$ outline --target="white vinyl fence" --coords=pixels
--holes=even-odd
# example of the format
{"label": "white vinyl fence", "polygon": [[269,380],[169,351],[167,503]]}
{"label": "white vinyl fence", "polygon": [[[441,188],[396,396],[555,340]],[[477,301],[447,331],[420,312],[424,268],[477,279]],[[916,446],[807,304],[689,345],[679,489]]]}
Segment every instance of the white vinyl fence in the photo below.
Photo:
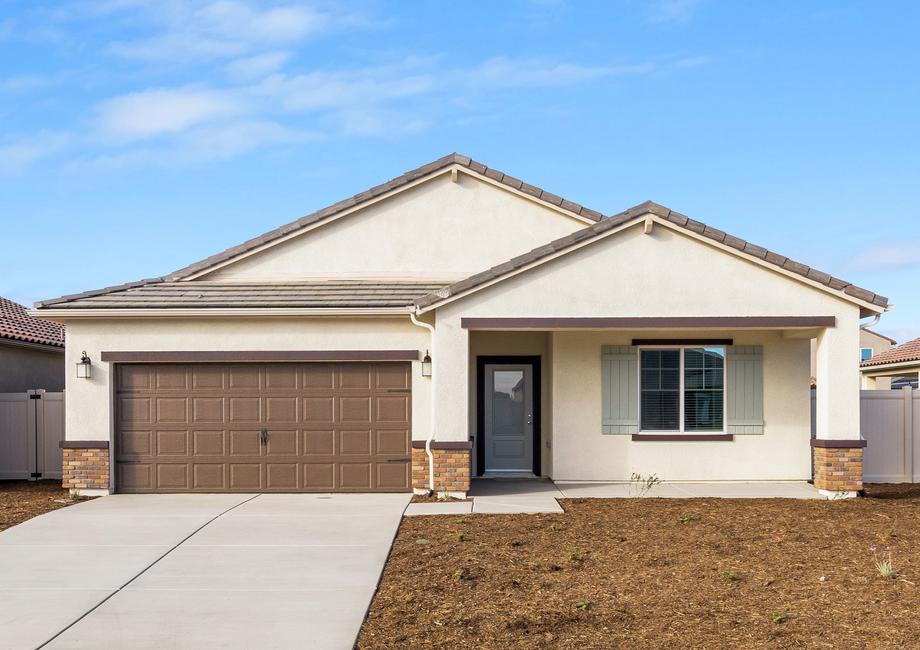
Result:
{"label": "white vinyl fence", "polygon": [[64,437],[64,394],[34,390],[23,393],[0,393],[0,479],[62,479],[62,456],[59,444]]}
{"label": "white vinyl fence", "polygon": [[[863,462],[864,481],[882,483],[901,483],[920,482],[920,391],[908,387],[897,390],[861,390],[860,417],[861,434],[867,441]],[[812,436],[815,432],[815,392],[812,390]]]}

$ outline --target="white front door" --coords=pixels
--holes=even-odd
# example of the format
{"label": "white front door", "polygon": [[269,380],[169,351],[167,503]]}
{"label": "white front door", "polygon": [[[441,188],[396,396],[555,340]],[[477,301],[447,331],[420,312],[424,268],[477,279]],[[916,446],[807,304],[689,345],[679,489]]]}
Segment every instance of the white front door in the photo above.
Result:
{"label": "white front door", "polygon": [[486,364],[484,380],[484,424],[485,472],[531,472],[533,468],[533,367],[529,364]]}

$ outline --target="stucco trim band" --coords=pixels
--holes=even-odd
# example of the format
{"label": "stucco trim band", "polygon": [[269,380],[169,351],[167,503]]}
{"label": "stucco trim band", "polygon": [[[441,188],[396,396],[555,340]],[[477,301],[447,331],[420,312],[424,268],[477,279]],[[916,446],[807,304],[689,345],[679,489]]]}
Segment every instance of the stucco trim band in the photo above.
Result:
{"label": "stucco trim band", "polygon": [[59,442],[59,447],[62,449],[109,449],[109,441],[105,440],[90,440],[78,441],[72,440],[64,440]]}
{"label": "stucco trim band", "polygon": [[[450,450],[467,450],[472,449],[473,444],[472,441],[432,441],[430,445],[431,449]],[[424,449],[426,445],[426,442],[422,440],[417,440],[412,442],[412,449]]]}
{"label": "stucco trim band", "polygon": [[867,440],[863,439],[851,439],[847,440],[831,439],[811,439],[811,447],[816,448],[844,449],[865,448],[867,445]]}
{"label": "stucco trim band", "polygon": [[698,441],[734,441],[734,434],[632,434],[631,441],[656,442],[675,442]]}
{"label": "stucco trim band", "polygon": [[677,329],[758,329],[773,328],[782,329],[797,328],[836,327],[836,316],[769,316],[731,317],[715,316],[710,317],[598,317],[520,318],[516,317],[496,318],[481,318],[465,317],[461,318],[461,328],[466,329]]}
{"label": "stucco trim band", "polygon": [[351,350],[329,351],[263,351],[102,351],[101,360],[105,362],[124,363],[164,363],[237,362],[285,362],[308,361],[417,361],[419,357],[419,350]]}

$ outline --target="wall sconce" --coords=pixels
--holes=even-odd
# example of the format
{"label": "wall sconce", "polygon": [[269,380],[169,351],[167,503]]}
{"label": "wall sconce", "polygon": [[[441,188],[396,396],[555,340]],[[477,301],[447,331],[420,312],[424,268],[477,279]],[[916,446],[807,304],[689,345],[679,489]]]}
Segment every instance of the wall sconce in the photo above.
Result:
{"label": "wall sconce", "polygon": [[422,364],[421,366],[422,372],[422,376],[427,377],[432,377],[432,359],[427,350],[426,349],[426,353],[422,360]]}
{"label": "wall sconce", "polygon": [[83,350],[81,358],[76,364],[77,374],[77,378],[84,378],[88,379],[91,378],[91,360]]}

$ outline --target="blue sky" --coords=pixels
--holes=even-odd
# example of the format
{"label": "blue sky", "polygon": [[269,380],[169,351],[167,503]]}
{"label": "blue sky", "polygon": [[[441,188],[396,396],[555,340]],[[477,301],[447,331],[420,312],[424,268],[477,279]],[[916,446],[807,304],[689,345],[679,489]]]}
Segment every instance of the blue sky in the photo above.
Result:
{"label": "blue sky", "polygon": [[443,2],[288,2],[100,0],[71,2],[0,1],[0,214],[4,243],[0,266],[0,294],[24,302],[166,273],[455,150],[608,214],[649,199],[882,294],[896,305],[876,329],[902,340],[920,335],[920,50],[916,33],[920,4],[913,2],[717,2],[713,0]]}

